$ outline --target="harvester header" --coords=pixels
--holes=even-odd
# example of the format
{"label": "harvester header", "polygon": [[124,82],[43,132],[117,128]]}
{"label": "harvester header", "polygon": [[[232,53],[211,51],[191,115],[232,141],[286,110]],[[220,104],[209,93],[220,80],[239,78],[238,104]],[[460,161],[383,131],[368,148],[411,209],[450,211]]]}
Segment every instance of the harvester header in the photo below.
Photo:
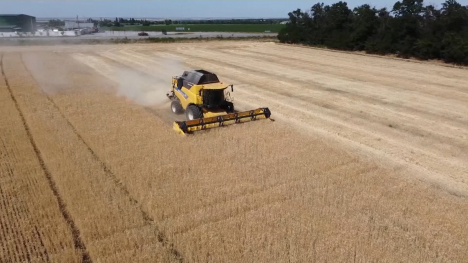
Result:
{"label": "harvester header", "polygon": [[240,123],[248,121],[254,121],[258,119],[269,119],[271,115],[270,109],[264,107],[241,112],[235,110],[228,88],[230,87],[230,92],[234,91],[233,85],[226,85],[218,80],[217,74],[204,70],[195,70],[191,71],[186,71],[180,76],[176,76],[172,78],[172,89],[166,94],[171,101],[171,111],[176,114],[181,114],[185,112],[187,121],[176,121],[173,126],[174,130],[182,134],[186,134],[205,129],[224,126],[230,124]]}

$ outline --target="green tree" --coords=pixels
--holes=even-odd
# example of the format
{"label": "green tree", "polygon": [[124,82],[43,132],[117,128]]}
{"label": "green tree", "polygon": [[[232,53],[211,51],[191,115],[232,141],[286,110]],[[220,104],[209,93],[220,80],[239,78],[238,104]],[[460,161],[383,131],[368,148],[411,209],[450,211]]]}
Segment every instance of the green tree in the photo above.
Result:
{"label": "green tree", "polygon": [[395,53],[395,42],[396,37],[395,32],[392,28],[393,20],[394,19],[387,10],[386,8],[383,8],[378,11],[379,22],[379,26],[377,32],[374,36],[370,37],[366,43],[366,52],[371,53],[384,55],[390,53]]}
{"label": "green tree", "polygon": [[392,28],[397,37],[397,41],[395,45],[399,56],[407,58],[415,54],[415,50],[416,44],[420,36],[421,30],[420,26],[422,21],[423,5],[423,0],[404,0],[401,2],[399,1],[395,3],[392,12],[396,16],[393,20]]}
{"label": "green tree", "polygon": [[423,22],[422,22],[420,38],[416,41],[415,46],[415,52],[414,56],[423,59],[432,59],[440,57],[441,43],[442,37],[443,39],[444,30],[440,21],[440,11],[430,4],[429,6],[424,7],[423,12]]}
{"label": "green tree", "polygon": [[391,11],[384,9],[377,9],[368,5],[362,5],[355,8],[351,11],[348,7],[346,2],[340,1],[330,6],[322,3],[314,4],[308,12],[303,12],[299,9],[288,13],[289,22],[286,26],[278,35],[278,39],[284,43],[298,43],[318,46],[325,45],[331,48],[346,50],[364,50],[369,53],[385,54],[393,53],[405,58],[414,57],[421,59],[442,59],[447,62],[453,63],[468,64],[468,7],[460,4],[455,0],[448,0],[442,4],[442,8],[438,9],[431,5],[425,6],[423,0],[402,0],[395,3]]}
{"label": "green tree", "polygon": [[380,21],[377,15],[379,11],[366,4],[355,8],[354,7],[353,14],[352,32],[351,35],[350,40],[354,50],[366,50],[366,44],[371,37],[377,34],[380,25]]}
{"label": "green tree", "polygon": [[328,47],[342,49],[351,49],[350,40],[351,33],[352,27],[352,11],[348,7],[346,2],[341,1],[330,6],[329,10],[326,10],[327,17],[325,26],[325,30],[326,34],[324,38],[325,39],[324,44]]}
{"label": "green tree", "polygon": [[49,20],[48,24],[50,28],[51,27],[58,27],[65,26],[65,22],[58,19],[56,20],[52,19],[54,20]]}
{"label": "green tree", "polygon": [[441,56],[444,61],[460,64],[468,64],[468,7],[464,7],[454,0],[448,0],[442,5],[441,14],[441,23],[445,33],[442,40],[441,47]]}
{"label": "green tree", "polygon": [[326,31],[327,17],[327,13],[330,8],[329,6],[326,6],[322,3],[318,3],[313,5],[310,11],[311,13],[311,25],[308,31],[309,37],[309,43],[315,45],[324,45],[327,32]]}
{"label": "green tree", "polygon": [[288,13],[289,17],[289,23],[279,32],[278,37],[279,40],[284,43],[306,43],[306,20],[310,19],[308,14],[301,11],[301,9],[294,10],[296,11]]}

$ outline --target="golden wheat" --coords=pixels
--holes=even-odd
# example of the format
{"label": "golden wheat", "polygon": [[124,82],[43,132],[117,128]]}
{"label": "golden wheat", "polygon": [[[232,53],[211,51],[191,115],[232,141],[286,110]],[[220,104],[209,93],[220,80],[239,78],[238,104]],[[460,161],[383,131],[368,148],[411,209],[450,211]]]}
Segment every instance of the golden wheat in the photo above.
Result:
{"label": "golden wheat", "polygon": [[[87,251],[93,260],[99,260],[110,255],[115,256],[114,247],[121,247],[119,260],[138,259],[138,251],[150,248],[154,251],[161,251],[157,255],[162,258],[170,258],[157,240],[158,239],[148,235],[147,225],[151,223],[145,218],[137,203],[130,198],[123,188],[119,186],[113,175],[108,173],[102,163],[93,154],[73,126],[62,114],[59,108],[40,91],[22,63],[19,54],[7,54],[4,59],[5,71],[8,81],[29,126],[33,137],[44,159],[45,164],[50,172],[59,190],[59,194],[66,204],[74,222],[79,230]],[[142,233],[133,235],[124,241],[113,238],[121,233],[126,233],[130,229],[141,229]],[[158,233],[153,229],[153,235]],[[146,258],[143,253],[140,258]],[[125,254],[124,251],[134,252]],[[143,246],[137,244],[146,244]]]}
{"label": "golden wheat", "polygon": [[[7,53],[4,58],[6,75],[14,95],[60,194],[80,233],[92,262],[124,262],[129,261],[164,262],[182,259],[188,262],[317,262],[380,261],[431,262],[464,261],[468,256],[466,215],[468,211],[463,174],[463,132],[455,129],[466,126],[447,108],[434,109],[437,77],[415,72],[415,79],[426,77],[427,93],[418,84],[405,90],[405,85],[416,80],[405,78],[396,83],[396,89],[407,94],[415,92],[423,95],[413,104],[406,102],[399,112],[391,102],[382,103],[379,92],[400,103],[403,99],[387,86],[390,78],[400,71],[394,67],[410,67],[401,62],[322,51],[242,42],[225,44],[132,45],[107,51],[107,47],[97,47],[98,54],[88,52],[89,48],[77,47],[70,53],[62,46],[58,54],[46,51]],[[279,122],[261,121],[212,130],[184,139],[172,131],[165,110],[144,108],[128,89],[123,91],[116,72],[125,72],[127,76],[146,76],[156,84],[169,79],[172,73],[164,63],[178,57],[188,67],[199,65],[220,73],[229,80],[243,80],[237,88],[241,107],[271,106]],[[373,72],[386,69],[383,80],[352,67],[359,60],[366,61]],[[332,64],[336,64],[345,75],[334,82],[341,92],[321,83],[331,79]],[[454,129],[454,134],[443,134],[429,126],[429,116],[448,121],[440,126],[442,130]],[[444,92],[440,104],[450,99],[457,110],[465,110],[462,101]],[[282,50],[299,61],[297,65],[271,55]],[[465,81],[458,70],[438,67],[439,71]],[[149,83],[135,81],[129,88],[134,93]],[[463,98],[465,90],[454,81],[448,84]],[[310,71],[319,75],[311,87],[303,86],[314,77],[301,73]],[[435,171],[424,173],[420,168],[431,168],[439,165]],[[410,151],[420,154],[403,162]],[[432,73],[432,68],[423,64],[416,66]],[[445,157],[438,162],[430,163],[437,154]],[[411,139],[419,133],[425,134],[426,139]],[[21,122],[8,124],[21,131]],[[364,80],[375,82],[376,92]],[[129,97],[115,95],[116,90]],[[452,173],[441,173],[444,167]],[[454,149],[452,157],[448,157],[450,149]],[[250,56],[249,65],[242,65]],[[25,256],[19,251],[15,256]]]}
{"label": "golden wheat", "polygon": [[72,233],[60,211],[59,205],[49,184],[30,140],[29,135],[26,131],[22,118],[11,96],[3,75],[0,75],[0,110],[1,114],[0,123],[0,236],[0,262],[22,262],[26,261],[35,262],[81,262],[80,253],[74,249]]}

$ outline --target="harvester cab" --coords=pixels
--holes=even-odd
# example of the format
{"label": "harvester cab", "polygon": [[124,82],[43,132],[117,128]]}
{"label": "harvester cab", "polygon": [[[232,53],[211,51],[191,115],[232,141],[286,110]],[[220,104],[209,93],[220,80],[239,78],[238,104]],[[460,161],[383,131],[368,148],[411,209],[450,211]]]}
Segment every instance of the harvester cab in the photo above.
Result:
{"label": "harvester cab", "polygon": [[229,93],[234,91],[234,85],[226,85],[218,79],[217,75],[211,72],[204,70],[195,70],[191,71],[184,71],[181,76],[176,76],[172,78],[172,89],[166,94],[171,101],[171,109],[174,114],[185,114],[187,121],[178,122],[174,122],[174,129],[183,134],[190,133],[194,131],[221,126],[231,123],[239,123],[248,120],[255,120],[261,118],[269,119],[271,114],[268,108],[260,108],[253,110],[242,112],[235,111],[233,101]]}

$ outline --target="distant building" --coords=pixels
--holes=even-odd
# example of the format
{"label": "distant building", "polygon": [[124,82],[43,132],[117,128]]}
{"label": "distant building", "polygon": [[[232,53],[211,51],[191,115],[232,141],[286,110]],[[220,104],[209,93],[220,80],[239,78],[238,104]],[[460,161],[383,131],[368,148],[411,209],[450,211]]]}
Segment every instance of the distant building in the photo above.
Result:
{"label": "distant building", "polygon": [[21,14],[0,14],[0,32],[35,32],[36,30],[36,18],[32,16]]}
{"label": "distant building", "polygon": [[65,21],[65,24],[64,29],[67,30],[79,29],[90,28],[88,29],[94,28],[94,23],[74,21]]}

